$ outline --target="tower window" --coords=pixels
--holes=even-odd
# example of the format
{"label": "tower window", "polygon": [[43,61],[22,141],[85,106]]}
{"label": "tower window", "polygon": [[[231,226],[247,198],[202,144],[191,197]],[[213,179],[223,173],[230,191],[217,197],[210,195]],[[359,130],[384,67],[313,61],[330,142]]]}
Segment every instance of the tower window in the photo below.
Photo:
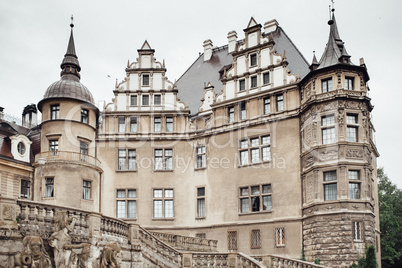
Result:
{"label": "tower window", "polygon": [[206,150],[205,146],[199,146],[201,147],[197,147],[197,168],[205,168],[206,166]]}
{"label": "tower window", "polygon": [[322,89],[322,91],[323,93],[332,91],[333,90],[332,83],[332,78],[330,79],[326,79],[321,81]]}
{"label": "tower window", "polygon": [[83,199],[90,200],[91,196],[91,181],[83,180]]}
{"label": "tower window", "polygon": [[57,153],[58,149],[58,140],[49,140],[49,151],[56,153]]}
{"label": "tower window", "polygon": [[59,105],[52,105],[51,108],[51,120],[55,120],[59,119],[60,108]]}
{"label": "tower window", "polygon": [[84,142],[80,142],[80,153],[83,155],[87,155],[88,153],[88,143]]}
{"label": "tower window", "polygon": [[82,107],[81,112],[81,122],[87,124],[88,124],[88,120],[89,112],[87,109],[83,109]]}
{"label": "tower window", "polygon": [[362,239],[362,233],[361,222],[356,221],[358,222],[353,222],[352,226],[353,228],[353,240],[356,241],[361,241]]}
{"label": "tower window", "polygon": [[337,182],[336,184],[337,176],[336,171],[330,171],[328,172],[324,172],[324,199],[325,201],[330,200],[336,200],[337,198]]}
{"label": "tower window", "polygon": [[354,78],[352,77],[346,77],[345,80],[345,89],[350,90],[354,90],[354,86],[353,88],[354,82]]}
{"label": "tower window", "polygon": [[45,197],[54,197],[54,178],[46,178],[45,181]]}
{"label": "tower window", "polygon": [[321,118],[322,134],[322,144],[327,144],[334,143],[335,141],[335,116],[333,115],[327,115],[329,116],[324,116]]}

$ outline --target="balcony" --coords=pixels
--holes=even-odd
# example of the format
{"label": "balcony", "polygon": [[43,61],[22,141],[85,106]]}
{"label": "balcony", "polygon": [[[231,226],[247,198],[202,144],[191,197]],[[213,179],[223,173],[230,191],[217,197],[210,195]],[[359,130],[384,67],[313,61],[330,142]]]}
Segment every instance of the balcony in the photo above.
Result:
{"label": "balcony", "polygon": [[58,151],[47,151],[49,152],[44,152],[40,153],[35,156],[35,162],[38,163],[39,159],[45,159],[47,163],[48,162],[56,162],[60,161],[79,162],[77,163],[85,164],[97,167],[97,168],[101,169],[101,164],[99,160],[94,157],[84,154],[74,152]]}

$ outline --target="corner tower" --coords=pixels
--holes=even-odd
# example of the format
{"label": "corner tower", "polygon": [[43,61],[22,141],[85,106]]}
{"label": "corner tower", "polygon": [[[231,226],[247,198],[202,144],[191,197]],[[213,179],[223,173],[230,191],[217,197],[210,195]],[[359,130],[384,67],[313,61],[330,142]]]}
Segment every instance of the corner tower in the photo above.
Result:
{"label": "corner tower", "polygon": [[373,140],[374,129],[369,116],[373,108],[367,93],[369,89],[367,84],[369,77],[363,59],[360,60],[360,65],[353,64],[338,31],[335,15],[332,13],[332,18],[328,23],[330,27],[329,39],[319,63],[314,56],[310,71],[300,83],[301,93],[301,120],[300,124],[303,201],[303,237],[307,261],[313,261],[318,257],[322,264],[334,267],[342,267],[349,266],[365,253],[365,247],[374,244],[379,258],[379,230],[377,188],[376,159],[379,155]]}
{"label": "corner tower", "polygon": [[70,23],[71,33],[66,54],[61,64],[61,79],[53,83],[46,91],[43,98],[38,104],[38,109],[42,113],[41,134],[41,152],[35,158],[35,200],[58,205],[69,206],[94,211],[99,211],[99,195],[101,170],[99,162],[96,157],[96,151],[95,140],[99,110],[95,107],[93,97],[89,90],[80,82],[80,73],[81,68],[76,54],[73,35],[74,24]]}

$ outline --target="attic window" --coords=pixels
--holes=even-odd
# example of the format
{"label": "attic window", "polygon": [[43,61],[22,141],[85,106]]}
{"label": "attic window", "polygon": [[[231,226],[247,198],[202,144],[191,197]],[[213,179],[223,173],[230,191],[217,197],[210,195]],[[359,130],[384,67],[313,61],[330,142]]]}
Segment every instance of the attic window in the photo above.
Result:
{"label": "attic window", "polygon": [[145,75],[143,75],[142,84],[144,86],[149,86],[149,75],[147,74]]}
{"label": "attic window", "polygon": [[24,155],[26,150],[25,144],[23,142],[19,142],[17,146],[18,153],[21,155]]}
{"label": "attic window", "polygon": [[257,64],[257,54],[253,53],[255,54],[251,54],[250,57],[250,67],[256,66]]}

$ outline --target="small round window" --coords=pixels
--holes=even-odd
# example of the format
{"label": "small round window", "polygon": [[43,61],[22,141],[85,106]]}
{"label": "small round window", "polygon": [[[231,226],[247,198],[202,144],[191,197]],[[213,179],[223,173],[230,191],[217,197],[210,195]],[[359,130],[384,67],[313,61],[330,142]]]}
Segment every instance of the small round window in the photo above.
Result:
{"label": "small round window", "polygon": [[17,146],[17,147],[19,154],[24,155],[26,150],[25,146],[23,142],[19,142]]}

